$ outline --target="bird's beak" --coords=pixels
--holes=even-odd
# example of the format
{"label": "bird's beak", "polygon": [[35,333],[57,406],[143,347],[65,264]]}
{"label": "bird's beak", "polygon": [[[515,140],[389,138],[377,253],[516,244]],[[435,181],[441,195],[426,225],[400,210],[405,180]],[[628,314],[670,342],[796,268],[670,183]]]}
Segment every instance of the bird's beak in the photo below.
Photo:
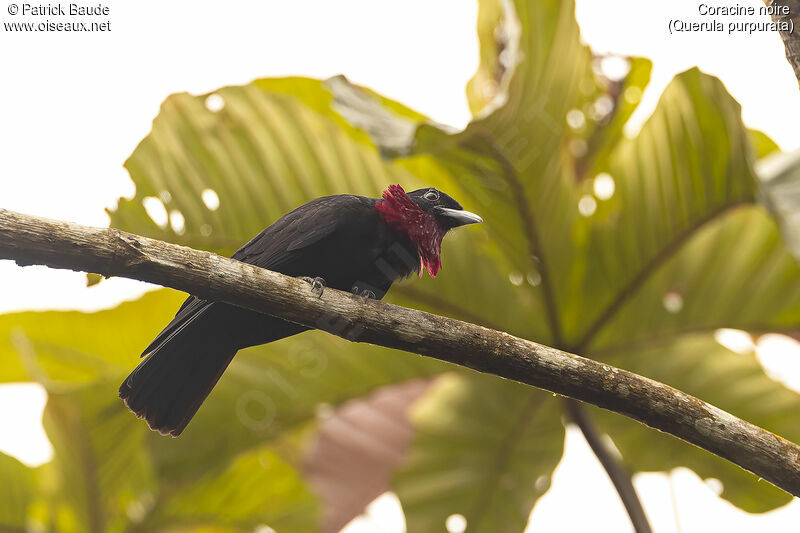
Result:
{"label": "bird's beak", "polygon": [[478,223],[482,223],[483,219],[477,214],[464,210],[446,208],[437,206],[433,209],[437,216],[443,217],[447,219],[451,227],[456,227],[469,224]]}

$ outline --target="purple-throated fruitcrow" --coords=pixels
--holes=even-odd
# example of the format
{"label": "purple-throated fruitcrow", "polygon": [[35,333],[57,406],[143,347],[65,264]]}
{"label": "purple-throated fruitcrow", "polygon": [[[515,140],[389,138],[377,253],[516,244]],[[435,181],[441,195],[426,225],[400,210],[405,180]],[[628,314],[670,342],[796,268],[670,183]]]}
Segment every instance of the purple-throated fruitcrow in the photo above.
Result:
{"label": "purple-throated fruitcrow", "polygon": [[[326,196],[311,201],[284,215],[233,254],[234,259],[309,281],[314,290],[324,290],[324,286],[351,291],[366,297],[381,299],[394,281],[415,272],[421,276],[424,269],[434,278],[441,268],[441,242],[448,230],[462,225],[483,222],[480,217],[465,210],[451,197],[433,188],[422,189],[407,193],[398,185],[391,185],[384,191],[381,199],[349,195]],[[121,385],[119,395],[133,412],[160,433],[178,436],[185,428],[239,349],[274,341],[305,331],[306,327],[225,303],[208,301],[190,295],[179,309],[175,317],[143,352],[146,357]]]}

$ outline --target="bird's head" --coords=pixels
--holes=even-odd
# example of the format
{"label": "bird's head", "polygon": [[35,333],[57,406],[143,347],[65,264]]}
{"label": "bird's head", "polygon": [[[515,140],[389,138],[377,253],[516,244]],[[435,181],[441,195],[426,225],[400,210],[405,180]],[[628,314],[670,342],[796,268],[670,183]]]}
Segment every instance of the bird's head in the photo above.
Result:
{"label": "bird's head", "polygon": [[418,189],[407,194],[400,185],[390,185],[383,193],[382,198],[376,202],[376,208],[387,223],[400,233],[404,233],[416,246],[420,261],[419,275],[422,276],[423,268],[428,271],[431,276],[435,278],[441,267],[441,243],[444,236],[450,229],[464,225],[483,222],[481,217],[464,209],[455,199],[434,188]]}
{"label": "bird's head", "polygon": [[464,210],[458,202],[448,195],[434,188],[425,188],[416,190],[408,193],[408,197],[424,212],[433,217],[443,229],[448,230],[459,226],[476,223],[482,223],[483,219],[475,213]]}

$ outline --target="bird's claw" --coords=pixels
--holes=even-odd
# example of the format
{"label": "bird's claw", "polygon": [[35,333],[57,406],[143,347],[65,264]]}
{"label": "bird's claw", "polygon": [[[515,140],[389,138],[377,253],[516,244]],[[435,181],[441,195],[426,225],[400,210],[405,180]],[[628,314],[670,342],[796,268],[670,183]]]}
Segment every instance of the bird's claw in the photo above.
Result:
{"label": "bird's claw", "polygon": [[297,279],[300,279],[310,284],[312,292],[318,292],[318,298],[322,298],[326,284],[325,280],[320,277],[315,277],[301,276]]}
{"label": "bird's claw", "polygon": [[364,298],[365,302],[369,299],[376,299],[376,295],[373,291],[369,290],[363,290],[360,295]]}
{"label": "bird's claw", "polygon": [[364,302],[370,299],[377,299],[376,294],[372,291],[368,289],[361,289],[357,286],[353,286],[352,293],[363,298]]}

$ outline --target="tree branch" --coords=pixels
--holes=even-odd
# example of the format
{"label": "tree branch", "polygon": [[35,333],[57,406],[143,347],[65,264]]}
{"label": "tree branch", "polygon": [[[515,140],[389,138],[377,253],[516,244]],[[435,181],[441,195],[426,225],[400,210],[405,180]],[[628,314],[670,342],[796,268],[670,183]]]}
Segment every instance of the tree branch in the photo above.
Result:
{"label": "tree branch", "polygon": [[565,409],[573,422],[578,426],[596,457],[606,471],[622,501],[636,533],[650,533],[652,529],[633,485],[630,471],[619,461],[614,456],[603,441],[600,435],[582,404],[575,400],[569,398],[565,400]]}
{"label": "tree branch", "polygon": [[[777,23],[786,22],[790,24],[790,31],[778,30],[783,41],[786,53],[786,58],[793,69],[796,77],[800,84],[800,34],[793,31],[796,24],[800,24],[800,0],[764,0],[765,4],[775,10],[771,16],[773,21]],[[788,14],[784,14],[784,7],[788,7]]]}
{"label": "tree branch", "polygon": [[624,415],[682,439],[730,461],[795,496],[800,496],[800,450],[799,446],[669,386],[605,364],[462,321],[376,301],[366,301],[354,295],[328,288],[319,299],[303,281],[216,255],[115,230],[93,228],[0,210],[0,258],[12,259],[21,265],[37,264],[131,278],[171,287],[211,300],[219,300],[275,316],[350,339],[420,354],[499,376],[581,400]]}

